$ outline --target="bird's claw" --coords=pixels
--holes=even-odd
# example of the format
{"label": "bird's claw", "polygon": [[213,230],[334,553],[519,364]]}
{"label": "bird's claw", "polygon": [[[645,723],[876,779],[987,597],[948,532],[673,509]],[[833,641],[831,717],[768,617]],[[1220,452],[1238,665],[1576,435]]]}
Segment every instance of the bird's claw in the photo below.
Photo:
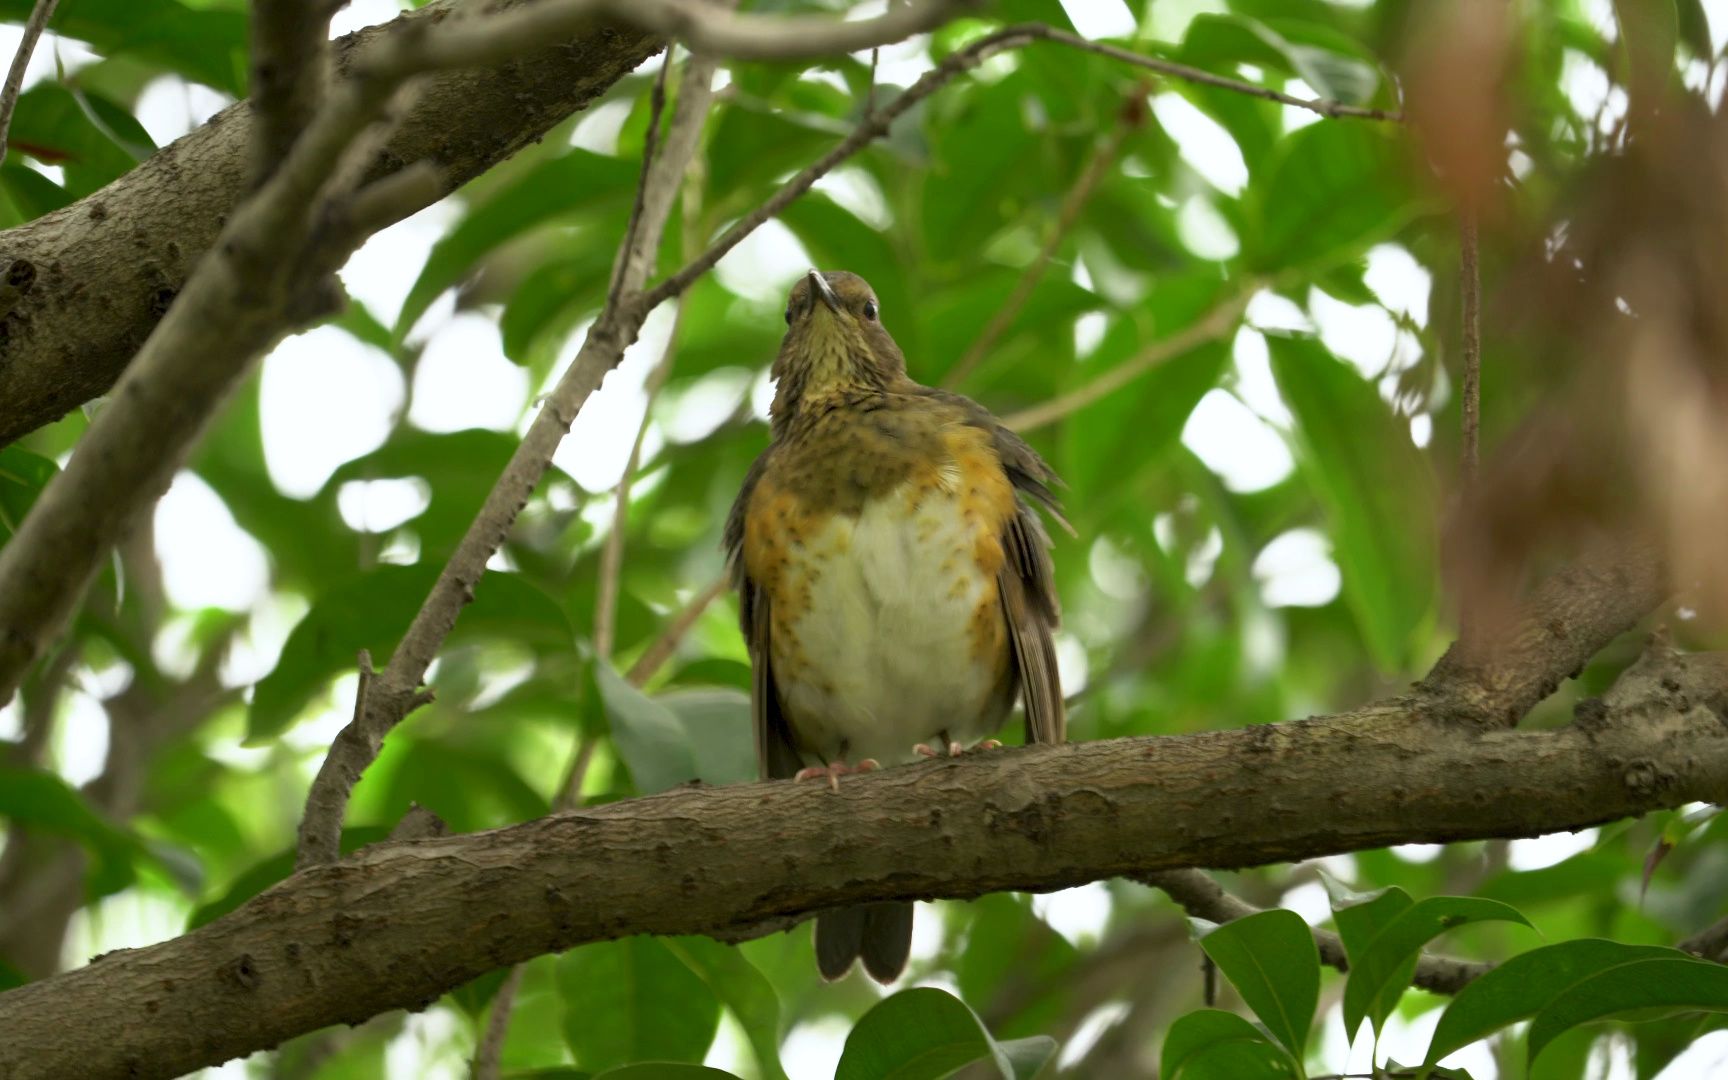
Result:
{"label": "bird's claw", "polygon": [[794,783],[812,779],[826,777],[831,791],[838,792],[838,776],[849,773],[864,773],[874,771],[881,766],[875,759],[864,759],[854,767],[842,761],[836,761],[824,766],[813,766],[804,768],[793,776]]}
{"label": "bird's claw", "polygon": [[[943,756],[941,751],[925,743],[919,743],[914,746],[914,752],[920,756],[933,759]],[[951,757],[959,757],[968,751],[957,741],[951,741],[947,743],[946,756]],[[977,750],[1000,749],[1004,745],[997,739],[985,739],[972,748]]]}

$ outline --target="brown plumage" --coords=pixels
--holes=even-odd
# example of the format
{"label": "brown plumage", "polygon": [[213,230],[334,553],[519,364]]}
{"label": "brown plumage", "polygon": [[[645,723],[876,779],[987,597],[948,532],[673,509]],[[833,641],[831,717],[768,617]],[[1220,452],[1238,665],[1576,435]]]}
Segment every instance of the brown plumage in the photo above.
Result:
{"label": "brown plumage", "polygon": [[[911,381],[867,282],[848,272],[811,272],[793,288],[787,308],[788,331],[774,365],[773,442],[750,470],[728,520],[725,539],[753,670],[752,704],[760,770],[764,779],[828,775],[906,761],[987,737],[999,727],[1018,697],[1023,701],[1027,742],[1060,743],[1066,725],[1051,635],[1060,620],[1046,533],[1033,503],[1062,520],[1051,486],[1057,478],[1033,450],[970,399]],[[825,913],[816,920],[817,959],[825,977],[839,978],[859,956],[872,976],[889,983],[903,970],[910,943],[911,903],[890,902]]]}

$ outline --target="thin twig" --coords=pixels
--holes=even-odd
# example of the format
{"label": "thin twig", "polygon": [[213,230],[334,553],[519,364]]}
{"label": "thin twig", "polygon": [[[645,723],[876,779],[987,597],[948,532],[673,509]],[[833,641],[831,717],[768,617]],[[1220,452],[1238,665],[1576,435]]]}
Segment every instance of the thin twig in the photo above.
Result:
{"label": "thin twig", "polygon": [[502,1055],[514,1001],[525,973],[525,965],[519,964],[512,967],[494,997],[488,1023],[473,1060],[471,1072],[472,1080],[497,1080],[501,1072]]}
{"label": "thin twig", "polygon": [[679,644],[710,605],[728,590],[729,582],[723,574],[694,596],[668,623],[661,635],[640,656],[625,675],[626,681],[639,688],[645,685],[659,669],[676,651]]}
{"label": "thin twig", "polygon": [[33,50],[52,15],[59,0],[37,0],[24,27],[23,35],[0,93],[0,164],[5,160],[10,123],[20,95],[23,81]]}
{"label": "thin twig", "polygon": [[1259,290],[1261,282],[1250,280],[1245,287],[1216,306],[1200,318],[1169,337],[1155,341],[1127,360],[1111,368],[1092,381],[1047,402],[1009,415],[1001,422],[1009,429],[1018,432],[1034,430],[1060,420],[1118,390],[1152,369],[1201,345],[1221,338],[1236,327],[1248,303]]}
{"label": "thin twig", "polygon": [[[1142,875],[1137,879],[1162,891],[1192,916],[1218,923],[1228,922],[1258,913],[1260,909],[1227,893],[1211,876],[1198,869],[1181,869]],[[1422,953],[1411,979],[1411,984],[1436,993],[1453,994],[1492,968],[1491,964]],[[1348,960],[1341,938],[1330,930],[1314,929],[1313,934],[1322,962],[1341,971],[1348,971]]]}
{"label": "thin twig", "polygon": [[601,552],[595,609],[594,648],[596,658],[602,661],[610,659],[614,645],[615,617],[629,513],[629,499],[637,471],[654,404],[672,369],[682,330],[685,306],[681,303],[676,305],[673,323],[661,356],[644,384],[645,410],[636,431],[625,467],[616,487],[613,518]]}
{"label": "thin twig", "polygon": [[[960,384],[976,367],[1018,316],[1098,185],[1113,165],[1127,136],[1139,123],[1130,117],[1144,116],[1143,107],[1123,109],[1120,121],[1106,140],[1098,146],[1064,198],[1056,220],[1039,252],[1023,271],[1007,301],[998,309],[984,330],[943,378],[942,385],[951,388]],[[1130,104],[1139,105],[1143,98],[1134,98]]]}
{"label": "thin twig", "polygon": [[254,0],[251,13],[251,109],[254,116],[251,173],[254,184],[263,181],[286,157],[289,149],[317,111],[328,79],[329,23],[336,5],[295,0]]}
{"label": "thin twig", "polygon": [[[641,175],[646,176],[652,167],[666,99],[666,83],[672,64],[671,48],[669,48],[656,75],[650,95],[650,113],[644,136]],[[608,287],[606,306],[615,309],[625,268],[635,250],[635,241],[644,209],[645,185],[639,183],[635,193],[630,215],[627,221],[624,236],[614,263]]]}
{"label": "thin twig", "polygon": [[1463,369],[1461,393],[1462,423],[1462,486],[1466,495],[1475,489],[1479,465],[1480,392],[1481,345],[1480,340],[1480,280],[1477,224],[1473,211],[1466,209],[1460,227],[1460,287],[1462,314],[1462,359]]}

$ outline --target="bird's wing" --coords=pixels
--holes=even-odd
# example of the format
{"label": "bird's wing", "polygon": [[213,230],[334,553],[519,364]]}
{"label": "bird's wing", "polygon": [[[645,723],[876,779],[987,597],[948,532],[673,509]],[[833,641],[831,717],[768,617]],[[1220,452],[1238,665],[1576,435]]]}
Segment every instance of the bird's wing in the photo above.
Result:
{"label": "bird's wing", "polygon": [[1003,541],[1007,557],[998,575],[998,585],[1021,689],[1027,743],[1061,743],[1065,737],[1065,713],[1052,636],[1060,618],[1049,551],[1049,538],[1035,510],[1022,501],[1005,527]]}
{"label": "bird's wing", "polygon": [[789,724],[782,713],[772,671],[770,651],[770,599],[767,593],[747,572],[744,556],[746,510],[751,497],[765,469],[769,456],[766,452],[754,463],[730,512],[723,535],[732,585],[739,591],[741,627],[752,665],[751,712],[761,779],[792,778],[802,766],[802,760],[795,747]]}

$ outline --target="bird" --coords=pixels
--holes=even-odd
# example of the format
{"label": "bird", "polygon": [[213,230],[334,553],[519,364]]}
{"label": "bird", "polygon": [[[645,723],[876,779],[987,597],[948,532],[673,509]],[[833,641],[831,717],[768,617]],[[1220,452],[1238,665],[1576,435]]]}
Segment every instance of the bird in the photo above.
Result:
{"label": "bird", "polygon": [[[1049,541],[1038,507],[1071,533],[1055,491],[1061,480],[1035,451],[982,406],[963,396],[913,381],[871,286],[856,273],[809,270],[789,291],[784,339],[771,368],[770,444],[749,469],[726,522],[724,544],[752,669],[751,712],[761,779],[823,780],[837,792],[841,775],[1001,745],[992,738],[1019,699],[1023,705],[1026,743],[1061,743],[1066,723],[1053,637],[1061,619]],[[827,980],[842,978],[857,960],[884,986],[900,977],[910,952],[913,902],[892,900],[819,913],[814,934],[818,969]]]}

